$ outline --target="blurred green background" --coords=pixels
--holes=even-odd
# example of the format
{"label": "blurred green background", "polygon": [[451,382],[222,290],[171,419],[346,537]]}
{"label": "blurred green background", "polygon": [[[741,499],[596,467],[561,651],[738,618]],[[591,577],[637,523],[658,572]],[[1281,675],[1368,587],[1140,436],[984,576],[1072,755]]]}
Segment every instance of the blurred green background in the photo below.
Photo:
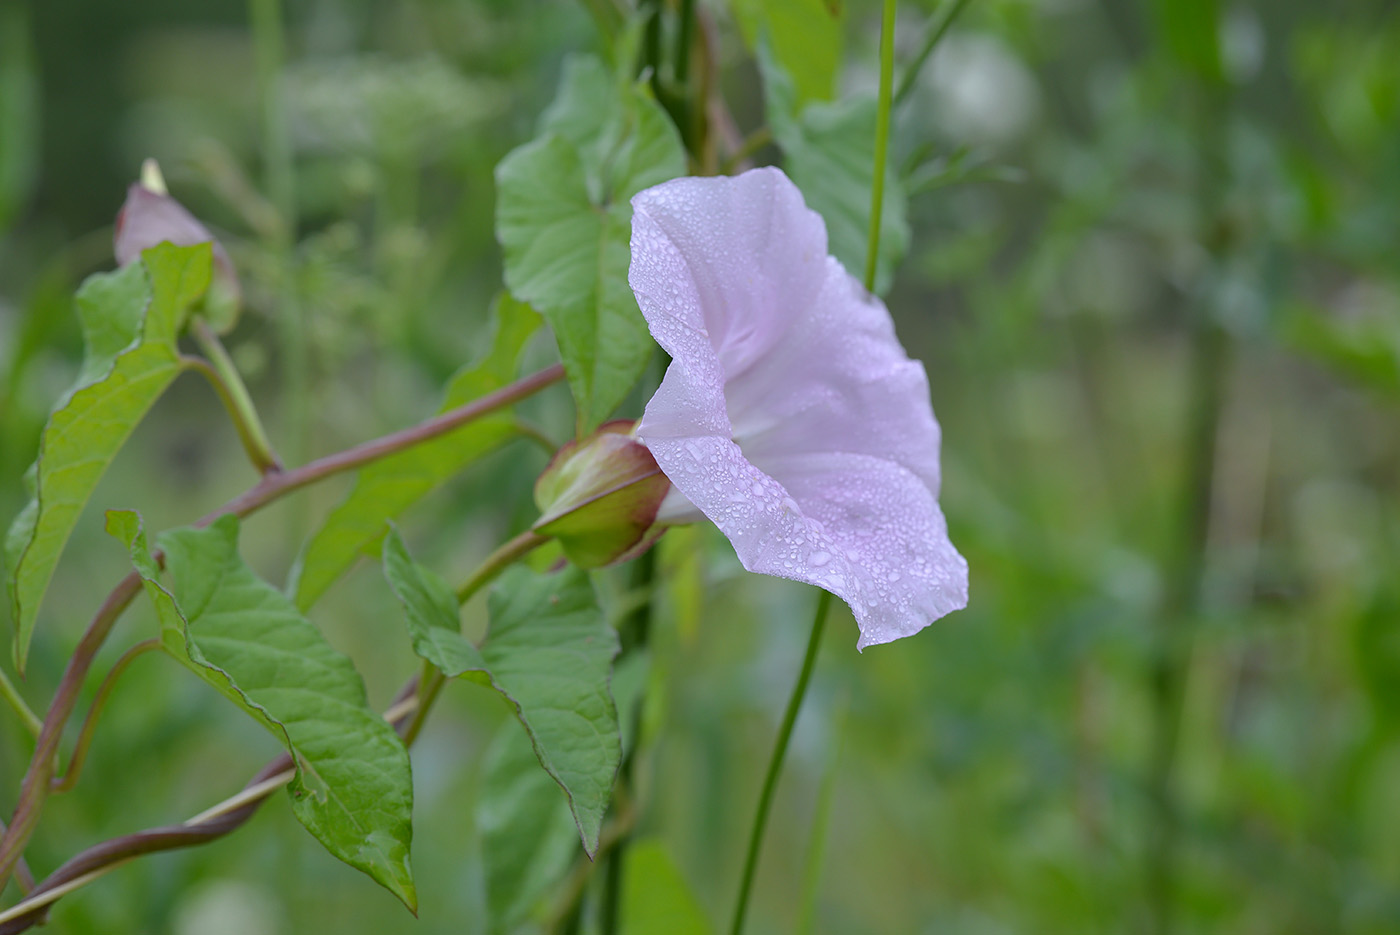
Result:
{"label": "blurred green background", "polygon": [[[1128,0],[972,0],[897,112],[894,154],[910,190],[911,245],[888,299],[909,353],[926,361],[944,434],[944,510],[972,570],[972,605],[913,638],[858,654],[848,613],[834,619],[787,766],[760,873],[750,931],[967,935],[1056,932],[1397,933],[1400,916],[1400,8],[1382,0],[1211,2]],[[251,307],[229,342],[290,461],[330,451],[421,419],[454,368],[480,353],[501,266],[492,230],[494,163],[532,133],[568,51],[596,49],[599,37],[584,5],[513,0],[300,0],[286,4],[285,63],[250,25],[267,1],[9,0],[0,11],[0,515],[14,515],[42,422],[82,357],[71,293],[85,274],[110,267],[111,221],[144,156],[158,157],[175,196],[219,232],[240,270]],[[669,534],[638,775],[643,835],[659,837],[714,922],[728,919],[762,769],[806,636],[811,590],[745,574],[713,529]],[[209,847],[140,861],[58,904],[52,925],[62,932],[483,932],[483,858],[472,812],[488,738],[507,713],[491,695],[456,684],[415,750],[420,920],[318,848],[278,800],[238,833]],[[189,816],[231,793],[274,751],[272,741],[173,663],[153,655],[137,662],[106,713],[83,781],[51,804],[28,856],[40,875],[98,839]],[[41,710],[82,627],[125,561],[99,527],[102,507],[138,507],[153,528],[188,523],[254,480],[209,388],[187,376],[162,401],[106,477],[68,550],[40,621],[25,696]],[[518,442],[473,468],[402,522],[417,556],[457,579],[530,512],[528,488],[545,455]],[[312,616],[359,664],[378,705],[416,668],[392,596],[368,562],[318,604]],[[282,581],[303,535],[345,487],[332,482],[249,521],[243,552],[261,572]],[[763,123],[757,69],[725,4],[701,3],[726,98],[741,132]],[[841,6],[842,92],[873,87],[878,5]],[[0,813],[11,810],[30,744],[9,711],[0,712]],[[908,63],[937,4],[901,3],[898,55]],[[530,416],[562,438],[572,417],[562,389],[527,405]],[[103,659],[153,631],[140,606],[121,624]],[[284,108],[286,139],[268,135],[268,99]],[[625,588],[626,570],[604,576],[604,590]]]}

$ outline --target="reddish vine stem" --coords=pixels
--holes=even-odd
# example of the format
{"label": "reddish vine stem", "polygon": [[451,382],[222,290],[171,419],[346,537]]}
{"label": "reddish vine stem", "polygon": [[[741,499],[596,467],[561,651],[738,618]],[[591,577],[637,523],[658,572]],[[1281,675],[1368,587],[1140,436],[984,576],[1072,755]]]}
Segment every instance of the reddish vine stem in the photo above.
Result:
{"label": "reddish vine stem", "polygon": [[[291,755],[281,754],[266,765],[244,785],[244,791],[257,789],[255,794],[233,808],[177,825],[146,830],[108,840],[85,850],[58,868],[29,894],[30,900],[76,882],[80,886],[82,877],[101,872],[139,856],[200,845],[227,835],[247,822],[264,802],[285,784],[256,788],[292,768]],[[44,922],[51,906],[51,902],[0,924],[0,935],[16,935]],[[393,711],[422,691],[421,680],[412,677],[396,696],[389,710]],[[392,718],[391,723],[401,736],[417,710],[413,707]]]}
{"label": "reddish vine stem", "polygon": [[[115,622],[141,589],[141,577],[135,571],[123,578],[102,603],[71,656],[48,711],[24,779],[10,826],[0,839],[0,888],[8,880],[34,831],[53,779],[54,760],[66,725],[73,712],[88,671]],[[204,526],[229,513],[244,517],[287,494],[328,477],[359,467],[394,453],[431,440],[538,391],[564,378],[563,367],[556,364],[482,397],[419,424],[311,462],[293,470],[268,472],[256,485],[199,520],[195,526]]]}

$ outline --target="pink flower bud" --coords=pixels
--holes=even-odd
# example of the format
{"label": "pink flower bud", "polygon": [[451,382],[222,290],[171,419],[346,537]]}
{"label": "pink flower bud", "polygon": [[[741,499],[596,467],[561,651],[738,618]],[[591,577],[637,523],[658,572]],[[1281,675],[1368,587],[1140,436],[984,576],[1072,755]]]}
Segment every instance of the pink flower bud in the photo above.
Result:
{"label": "pink flower bud", "polygon": [[141,181],[129,185],[126,199],[116,218],[114,238],[114,253],[118,265],[123,267],[139,260],[142,252],[163,242],[182,247],[211,242],[214,262],[214,281],[206,298],[203,316],[216,331],[224,332],[230,329],[236,321],[241,301],[241,292],[233,265],[225,249],[208,229],[167,192],[163,178],[155,161],[148,159],[143,165]]}

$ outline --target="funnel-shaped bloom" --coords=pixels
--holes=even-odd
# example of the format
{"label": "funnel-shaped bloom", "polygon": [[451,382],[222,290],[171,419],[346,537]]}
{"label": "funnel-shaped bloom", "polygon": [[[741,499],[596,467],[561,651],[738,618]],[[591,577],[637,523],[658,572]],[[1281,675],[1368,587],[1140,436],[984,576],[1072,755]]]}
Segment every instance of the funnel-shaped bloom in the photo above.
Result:
{"label": "funnel-shaped bloom", "polygon": [[635,196],[629,281],[654,337],[674,358],[636,431],[674,486],[657,519],[675,523],[708,517],[727,535],[746,569],[816,584],[847,601],[861,629],[859,648],[908,636],[967,602],[967,564],[950,543],[939,504],[939,436],[923,367],[905,356],[886,308],[828,255],[825,225],[783,173],[770,167],[731,178],[684,178],[658,185]]}

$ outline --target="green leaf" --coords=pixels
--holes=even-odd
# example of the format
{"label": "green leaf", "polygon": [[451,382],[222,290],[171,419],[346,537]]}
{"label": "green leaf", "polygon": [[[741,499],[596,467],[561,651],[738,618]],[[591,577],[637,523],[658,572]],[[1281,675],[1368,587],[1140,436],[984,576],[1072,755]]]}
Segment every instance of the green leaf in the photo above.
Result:
{"label": "green leaf", "polygon": [[513,293],[540,311],[553,329],[578,411],[580,437],[607,418],[639,378],[655,348],[627,282],[632,195],[684,172],[685,162],[681,141],[668,117],[641,85],[615,83],[595,58],[573,58],[566,64],[558,98],[543,118],[540,137],[512,151],[497,167],[497,233],[504,250],[505,280]]}
{"label": "green leaf", "polygon": [[158,544],[165,554],[173,585],[164,587],[134,511],[109,511],[108,531],[125,543],[158,613],[163,648],[270,731],[291,753],[297,772],[289,788],[296,817],[336,857],[371,876],[416,912],[416,894],[409,863],[413,787],[407,751],[393,728],[368,706],[363,684],[349,659],[334,649],[282,593],[256,576],[237,553],[238,518],[226,514],[205,529],[183,528],[159,536]]}
{"label": "green leaf", "polygon": [[792,79],[796,106],[831,99],[841,59],[843,4],[838,0],[737,0],[732,7],[749,48],[758,48],[763,41],[768,44],[776,61]]}
{"label": "green leaf", "polygon": [[520,567],[507,570],[489,598],[489,631],[479,651],[460,633],[456,597],[434,573],[413,563],[396,531],[387,537],[383,553],[386,578],[403,604],[415,652],[448,675],[489,685],[511,702],[534,747],[540,765],[564,791],[587,853],[594,854],[622,751],[617,709],[609,689],[611,663],[618,650],[617,635],[599,608],[587,574],[574,568],[558,574],[542,574]]}
{"label": "green leaf", "polygon": [[[446,435],[385,458],[361,469],[348,495],[329,515],[309,540],[292,574],[291,590],[300,609],[306,610],[364,553],[374,553],[388,522],[462,470],[466,465],[508,441],[515,433],[513,415],[502,410],[470,423]],[[449,384],[439,413],[460,406],[501,387],[513,380],[522,348],[539,326],[540,318],[529,306],[503,294],[494,306],[497,323],[492,348],[482,360],[460,371]]]}
{"label": "green leaf", "polygon": [[577,850],[577,834],[570,813],[553,780],[541,770],[529,739],[514,724],[503,724],[486,752],[483,788],[475,810],[485,863],[489,934],[514,932],[543,898],[556,892]]}
{"label": "green leaf", "polygon": [[486,664],[477,648],[460,633],[459,605],[452,589],[434,572],[412,560],[397,530],[391,528],[383,544],[383,564],[386,577],[403,606],[415,653],[452,678],[469,672],[486,673]]}
{"label": "green leaf", "polygon": [[[766,49],[760,47],[759,59],[765,83],[765,100],[770,125],[784,155],[787,174],[800,189],[808,206],[823,216],[827,226],[830,252],[858,279],[867,265],[877,103],[873,97],[860,97],[833,103],[812,103],[799,110],[791,80]],[[907,250],[910,239],[905,188],[898,174],[887,164],[883,194],[875,292],[884,295],[892,283],[895,268]]]}
{"label": "green leaf", "polygon": [[519,566],[507,570],[489,595],[489,630],[480,650],[494,685],[515,705],[519,719],[529,733],[542,766],[566,792],[586,850],[591,856],[596,850],[603,817],[607,809],[621,753],[617,712],[608,684],[612,661],[619,649],[616,633],[599,607],[587,574],[573,567],[557,574],[541,574]]}
{"label": "green leaf", "polygon": [[88,278],[76,296],[88,351],[77,382],[57,404],[42,432],[34,478],[35,500],[12,525],[5,544],[12,610],[16,628],[13,650],[16,667],[23,672],[37,612],[63,549],[89,497],[109,465],[146,412],[181,370],[176,337],[192,304],[206,291],[210,280],[211,254],[209,244],[182,248],[166,243],[143,253],[142,263]]}
{"label": "green leaf", "polygon": [[633,842],[627,850],[622,881],[622,935],[650,935],[663,932],[667,935],[705,935],[713,930],[704,911],[664,846],[657,839],[644,839]]}

